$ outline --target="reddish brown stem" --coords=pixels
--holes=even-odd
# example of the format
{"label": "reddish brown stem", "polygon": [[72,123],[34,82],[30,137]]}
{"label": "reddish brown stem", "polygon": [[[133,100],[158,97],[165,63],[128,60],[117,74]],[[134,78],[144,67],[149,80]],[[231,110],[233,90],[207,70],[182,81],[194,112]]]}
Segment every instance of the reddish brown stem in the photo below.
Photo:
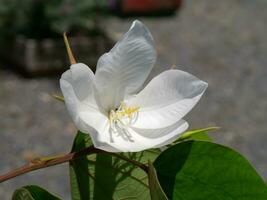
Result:
{"label": "reddish brown stem", "polygon": [[69,153],[61,156],[55,156],[57,157],[51,159],[45,160],[41,158],[32,160],[27,164],[21,167],[11,171],[5,174],[0,176],[0,183],[10,179],[21,175],[29,172],[48,167],[64,163],[78,158],[87,155],[95,153],[105,153],[123,160],[132,164],[140,168],[146,172],[148,172],[148,167],[144,164],[128,158],[127,157],[120,154],[112,153],[101,150],[96,148],[92,146],[89,147],[76,152]]}
{"label": "reddish brown stem", "polygon": [[66,154],[50,160],[44,161],[43,161],[40,159],[35,159],[31,161],[27,164],[21,167],[11,171],[5,174],[0,176],[0,183],[12,178],[16,177],[29,172],[34,171],[39,169],[48,167],[66,162],[77,158],[82,156],[90,154],[95,153],[99,150],[91,146],[80,151]]}

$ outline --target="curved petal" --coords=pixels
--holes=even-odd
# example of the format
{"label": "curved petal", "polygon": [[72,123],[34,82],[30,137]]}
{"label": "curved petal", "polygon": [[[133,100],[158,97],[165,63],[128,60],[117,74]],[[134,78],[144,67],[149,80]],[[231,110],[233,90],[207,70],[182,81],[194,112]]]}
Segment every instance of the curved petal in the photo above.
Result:
{"label": "curved petal", "polygon": [[60,80],[60,84],[63,95],[68,97],[69,89],[66,90],[63,82],[66,82],[71,85],[71,86],[73,90],[74,94],[80,102],[84,102],[94,104],[93,86],[94,82],[94,75],[90,68],[86,65],[82,63],[78,63],[70,66],[70,69],[63,73]]}
{"label": "curved petal", "polygon": [[105,150],[111,152],[115,152],[118,150],[113,148],[115,147],[110,146],[107,144],[106,143],[107,138],[105,138],[105,130],[109,128],[109,122],[107,117],[100,112],[80,112],[79,115],[80,118],[79,123],[79,130],[80,130],[85,133],[89,133],[91,137],[93,143],[96,148],[103,146],[105,146]]}
{"label": "curved petal", "polygon": [[95,102],[93,93],[94,75],[90,68],[82,63],[71,65],[70,69],[63,73],[60,80],[60,85],[65,101],[66,107],[75,124],[78,129],[84,132],[89,133],[94,132],[90,129],[98,129],[101,127],[101,123],[106,121],[107,117],[100,112]]}
{"label": "curved petal", "polygon": [[116,45],[111,49],[109,53],[106,53],[100,57],[97,64],[97,68],[95,76],[95,89],[98,103],[108,112],[109,110],[117,108],[122,100],[126,97],[139,91],[150,72],[156,60],[156,53],[152,36],[146,27],[140,21],[134,21],[130,29]]}
{"label": "curved petal", "polygon": [[137,118],[132,126],[136,128],[156,129],[170,126],[183,118],[195,105],[199,100],[207,87],[207,83],[205,83],[189,73],[178,70],[169,70],[162,73],[156,77],[135,97],[126,102],[128,106],[139,106],[140,108]]}
{"label": "curved petal", "polygon": [[134,129],[128,127],[123,133],[111,133],[109,127],[106,127],[105,131],[103,132],[102,139],[106,139],[101,141],[98,140],[96,143],[96,147],[103,150],[107,151],[118,152],[136,152],[141,151],[152,148],[157,148],[168,144],[175,140],[182,133],[188,128],[188,124],[185,120],[181,120],[173,125],[162,129],[140,129],[132,128]]}

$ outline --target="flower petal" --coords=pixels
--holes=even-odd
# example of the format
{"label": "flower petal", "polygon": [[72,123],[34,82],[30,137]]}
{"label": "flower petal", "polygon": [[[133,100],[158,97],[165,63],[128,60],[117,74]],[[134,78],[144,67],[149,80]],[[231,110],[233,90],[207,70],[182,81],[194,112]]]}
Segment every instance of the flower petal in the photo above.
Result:
{"label": "flower petal", "polygon": [[[86,65],[82,63],[79,63],[71,65],[70,69],[63,73],[61,77],[60,82],[68,82],[71,86],[75,95],[80,102],[88,101],[86,102],[89,103],[93,103],[94,105],[93,87],[94,81],[94,75],[90,68]],[[69,93],[69,88],[67,91],[64,87],[60,86],[64,96]]]}
{"label": "flower petal", "polygon": [[101,123],[104,123],[107,117],[100,112],[95,102],[93,93],[94,75],[92,71],[91,71],[89,67],[81,63],[75,64],[70,67],[70,69],[65,72],[62,76],[60,80],[60,86],[63,94],[67,109],[75,124],[78,129],[86,133],[94,134],[95,130],[101,129]]}
{"label": "flower petal", "polygon": [[[105,130],[109,127],[109,121],[107,117],[100,112],[97,112],[92,110],[88,111],[89,110],[85,111],[81,111],[79,114],[79,125],[77,125],[82,132],[91,134],[90,135],[92,140],[95,147],[101,146],[103,146],[103,140],[105,145],[106,138],[103,137],[105,136],[104,134]],[[110,147],[109,150],[106,151],[114,151],[112,147]]]}
{"label": "flower petal", "polygon": [[102,139],[105,139],[105,141],[103,140],[95,142],[97,148],[107,151],[118,152],[136,152],[141,151],[152,148],[157,148],[170,143],[176,139],[182,133],[188,128],[188,124],[185,120],[180,120],[180,121],[169,127],[164,128],[160,129],[139,129],[133,128],[135,129],[128,128],[126,132],[122,133],[111,133],[109,127],[106,127],[105,131],[103,132]]}
{"label": "flower petal", "polygon": [[166,127],[170,126],[183,118],[195,105],[199,100],[207,87],[207,83],[205,83],[189,73],[178,70],[169,70],[162,73],[156,77],[135,97],[126,102],[128,106],[140,106],[140,109],[138,113],[136,120],[132,125],[132,127],[139,128],[154,129]]}
{"label": "flower petal", "polygon": [[152,36],[146,27],[140,21],[134,21],[130,29],[116,45],[109,52],[102,55],[98,61],[95,77],[96,94],[98,103],[108,112],[109,110],[117,108],[122,100],[127,96],[135,93],[139,91],[150,72],[156,60],[156,53]]}

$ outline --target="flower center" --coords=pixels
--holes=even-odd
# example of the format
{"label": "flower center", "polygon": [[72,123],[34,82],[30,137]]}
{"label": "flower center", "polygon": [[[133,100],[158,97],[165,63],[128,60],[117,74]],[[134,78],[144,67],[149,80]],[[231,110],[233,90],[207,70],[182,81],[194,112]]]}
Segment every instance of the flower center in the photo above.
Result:
{"label": "flower center", "polygon": [[117,134],[117,135],[122,137],[123,139],[128,141],[133,142],[133,140],[129,132],[128,133],[127,125],[134,123],[137,118],[140,107],[139,106],[127,107],[124,102],[121,102],[119,107],[117,109],[113,110],[111,110],[109,114],[110,130],[111,138],[111,142],[113,142],[113,139],[112,134]]}
{"label": "flower center", "polygon": [[127,107],[124,102],[121,102],[119,107],[117,109],[113,110],[110,111],[109,116],[109,120],[111,124],[120,122],[124,124],[124,126],[126,121],[128,125],[130,123],[137,117],[137,114],[140,108],[139,106]]}

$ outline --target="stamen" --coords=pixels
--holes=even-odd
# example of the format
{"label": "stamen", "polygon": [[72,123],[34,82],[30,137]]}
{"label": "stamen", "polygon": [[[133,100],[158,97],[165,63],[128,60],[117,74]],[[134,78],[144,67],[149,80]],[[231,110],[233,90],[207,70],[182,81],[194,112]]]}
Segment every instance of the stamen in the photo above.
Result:
{"label": "stamen", "polygon": [[[119,107],[117,109],[113,110],[111,110],[109,114],[110,130],[110,134],[116,134],[126,140],[130,142],[134,142],[129,132],[128,131],[127,125],[128,125],[137,119],[139,109],[141,108],[138,106],[127,107],[125,103],[123,102],[121,102]],[[111,135],[111,142],[113,142],[113,139]]]}
{"label": "stamen", "polygon": [[135,114],[139,111],[140,107],[139,106],[127,107],[125,103],[123,102],[121,102],[119,108],[114,111],[115,110],[111,110],[109,115],[109,119],[111,123],[117,123],[118,121],[122,123],[122,119],[128,119],[129,121],[130,122]]}

